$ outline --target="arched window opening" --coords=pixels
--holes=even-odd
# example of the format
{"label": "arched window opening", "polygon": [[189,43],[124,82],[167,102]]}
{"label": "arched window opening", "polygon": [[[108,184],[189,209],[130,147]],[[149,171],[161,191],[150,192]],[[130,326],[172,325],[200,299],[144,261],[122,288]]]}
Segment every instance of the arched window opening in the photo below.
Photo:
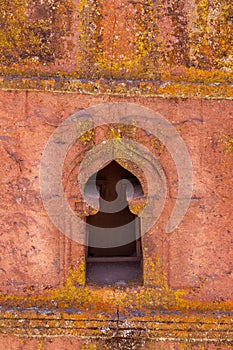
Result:
{"label": "arched window opening", "polygon": [[86,220],[87,224],[87,239],[86,262],[86,278],[88,283],[105,284],[115,284],[126,285],[130,283],[142,284],[142,254],[140,228],[140,218],[129,210],[129,200],[134,196],[142,195],[143,191],[139,181],[133,174],[124,168],[115,161],[112,162],[92,176],[88,181],[86,185],[85,192],[93,203],[98,201],[99,210],[97,214],[88,216]]}

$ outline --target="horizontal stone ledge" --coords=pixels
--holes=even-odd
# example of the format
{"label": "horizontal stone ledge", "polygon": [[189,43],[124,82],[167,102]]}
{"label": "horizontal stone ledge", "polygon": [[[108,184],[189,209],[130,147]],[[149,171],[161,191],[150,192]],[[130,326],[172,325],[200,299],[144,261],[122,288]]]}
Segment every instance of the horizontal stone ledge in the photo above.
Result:
{"label": "horizontal stone ledge", "polygon": [[215,83],[194,82],[180,81],[167,81],[155,80],[151,81],[147,80],[128,80],[106,79],[91,80],[59,77],[58,76],[44,77],[2,76],[0,76],[0,89],[5,90],[16,90],[37,91],[60,92],[70,93],[89,94],[93,95],[104,94],[124,96],[166,97],[187,98],[227,99],[233,99],[233,85],[227,82]]}
{"label": "horizontal stone ledge", "polygon": [[47,314],[41,310],[37,312],[28,310],[14,311],[11,309],[0,314],[0,334],[12,334],[24,337],[29,337],[46,336],[50,337],[63,335],[68,336],[107,338],[115,337],[130,338],[140,338],[160,340],[183,341],[201,341],[233,343],[233,316],[232,312],[199,312],[189,311],[184,312],[178,311],[168,312],[163,312],[157,311],[155,316],[132,317],[125,315],[99,315],[88,313],[76,313],[72,314],[60,311],[53,310],[53,314]]}

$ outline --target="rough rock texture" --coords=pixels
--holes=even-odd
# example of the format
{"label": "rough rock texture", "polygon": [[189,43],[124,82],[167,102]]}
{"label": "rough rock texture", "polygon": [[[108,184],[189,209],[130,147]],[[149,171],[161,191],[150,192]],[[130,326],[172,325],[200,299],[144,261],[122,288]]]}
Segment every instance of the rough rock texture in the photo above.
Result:
{"label": "rough rock texture", "polygon": [[[139,350],[143,349],[150,350],[175,350],[188,349],[197,350],[202,349],[211,350],[215,350],[219,349],[219,345],[214,345],[207,342],[190,344],[184,343],[169,342],[157,341],[157,342],[133,340],[129,341],[129,340],[122,339],[102,341],[93,340],[82,340],[76,339],[72,337],[59,337],[55,339],[30,339],[32,340],[24,339],[18,339],[14,337],[4,337],[5,345],[4,346],[6,350],[29,350],[33,349],[48,350],[53,350],[54,348],[68,350],[74,349],[79,350],[102,350],[100,349],[109,350],[113,349],[132,350]],[[220,349],[226,350],[232,348],[226,344]]]}
{"label": "rough rock texture", "polygon": [[[55,229],[44,211],[40,196],[38,181],[41,156],[49,137],[59,123],[76,110],[105,101],[118,101],[117,97],[94,97],[75,95],[27,92],[1,92],[1,99],[1,204],[2,229],[1,233],[2,265],[1,270],[2,292],[13,294],[29,289],[42,290],[59,285],[66,274],[67,268],[80,258],[78,243],[72,243]],[[123,99],[129,102],[139,103],[154,109],[171,121],[185,141],[191,156],[194,172],[194,190],[190,207],[179,228],[170,235],[164,233],[169,208],[165,211],[150,237],[154,243],[154,254],[158,254],[165,268],[171,288],[193,288],[194,297],[203,300],[227,300],[232,298],[232,209],[232,152],[226,152],[226,141],[229,136],[232,124],[232,101],[208,101],[172,99],[139,99]],[[160,154],[160,161],[167,175],[170,199],[174,197],[177,189],[176,182],[173,175],[175,168],[165,151]],[[87,139],[83,148],[93,147],[93,141]],[[146,135],[137,137],[141,143],[148,143]],[[100,137],[106,139],[107,132]]]}
{"label": "rough rock texture", "polygon": [[25,70],[36,71],[39,75],[50,72],[71,73],[76,77],[89,78],[119,78],[136,79],[141,78],[152,79],[156,78],[163,72],[180,66],[183,70],[191,68],[209,70],[222,69],[227,72],[232,66],[232,3],[228,0],[207,2],[207,0],[189,0],[157,1],[147,0],[143,2],[138,1],[122,0],[111,1],[105,0],[92,1],[82,0],[46,0],[41,3],[31,0],[15,0],[10,2],[4,1],[0,11],[2,21],[1,32],[1,58],[2,70],[15,69],[20,76]]}
{"label": "rough rock texture", "polygon": [[[97,0],[47,0],[39,2],[32,0],[4,0],[0,7],[0,175],[0,282],[0,319],[1,345],[7,349],[108,349],[227,349],[232,347],[233,267],[233,220],[232,215],[233,193],[233,147],[232,24],[233,12],[232,1],[182,0],[165,1]],[[156,156],[164,171],[167,185],[166,205],[160,218],[151,231],[143,237],[143,269],[144,285],[132,288],[128,286],[96,288],[85,285],[85,248],[60,233],[51,222],[42,204],[39,185],[41,157],[49,138],[59,125],[76,111],[105,102],[126,102],[148,107],[164,116],[176,129],[186,144],[192,161],[194,176],[194,188],[189,209],[180,226],[170,234],[165,231],[177,194],[178,178],[174,162],[166,147],[154,137],[137,126],[107,125],[91,129],[71,146],[65,160],[62,175],[66,196],[72,209],[82,218],[94,212],[83,202],[76,182],[80,163],[84,156],[102,142],[127,137],[144,145]],[[138,177],[146,194],[147,186],[141,168],[121,159],[121,164]],[[130,202],[130,210],[137,215],[143,205],[143,199]]]}

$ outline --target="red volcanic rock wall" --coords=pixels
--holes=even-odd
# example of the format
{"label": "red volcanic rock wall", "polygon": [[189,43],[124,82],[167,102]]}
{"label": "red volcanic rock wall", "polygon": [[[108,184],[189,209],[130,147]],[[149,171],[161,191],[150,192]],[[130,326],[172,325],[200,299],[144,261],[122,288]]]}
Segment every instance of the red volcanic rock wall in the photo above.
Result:
{"label": "red volcanic rock wall", "polygon": [[[232,298],[232,185],[232,155],[229,145],[229,136],[232,125],[232,102],[225,100],[169,99],[155,98],[145,99],[140,98],[121,98],[120,101],[132,102],[149,107],[162,115],[173,124],[186,143],[192,161],[194,176],[194,188],[190,206],[186,215],[177,229],[172,234],[164,233],[177,191],[177,181],[174,177],[175,169],[165,150],[161,152],[159,158],[167,177],[169,203],[157,224],[145,240],[150,240],[151,255],[158,255],[165,270],[170,286],[177,289],[189,288],[190,298],[204,301],[228,300]],[[42,153],[50,136],[58,125],[70,115],[79,109],[105,102],[119,101],[118,97],[94,97],[82,95],[39,92],[3,92],[1,94],[1,250],[1,289],[3,293],[20,294],[33,290],[42,292],[47,289],[60,285],[70,266],[76,265],[84,250],[76,243],[72,243],[54,227],[44,209],[41,201],[39,185],[39,170]],[[93,140],[86,140],[82,153],[94,146]],[[140,142],[149,143],[145,136],[139,136]],[[107,135],[96,135],[100,142]]]}
{"label": "red volcanic rock wall", "polygon": [[[233,185],[233,148],[232,23],[233,13],[231,1],[183,0],[164,1],[98,0],[47,0],[39,2],[32,0],[4,0],[0,7],[0,204],[0,348],[13,349],[93,349],[200,349],[230,349],[233,341],[232,324],[233,292],[233,227],[232,223]],[[85,284],[85,246],[67,237],[54,226],[43,205],[39,185],[42,155],[50,137],[67,118],[75,113],[100,104],[119,103],[132,103],[160,114],[171,124],[185,144],[190,156],[193,172],[193,190],[189,207],[179,226],[170,234],[165,230],[178,196],[179,179],[174,161],[165,144],[146,130],[137,126],[108,125],[95,127],[90,123],[91,129],[74,142],[67,155],[62,172],[64,191],[73,211],[84,219],[92,210],[83,201],[76,181],[81,161],[90,150],[111,140],[121,143],[126,137],[147,147],[162,166],[167,189],[164,210],[155,225],[142,239],[143,261],[143,286],[91,286]],[[124,163],[140,181],[145,191],[148,187],[138,164]],[[131,206],[132,211],[139,212],[142,204],[136,201]],[[80,232],[85,232],[85,222],[80,228]],[[48,191],[54,186],[49,182]]]}
{"label": "red volcanic rock wall", "polygon": [[[112,1],[104,0],[92,1],[82,0],[46,0],[41,3],[31,0],[15,0],[11,2],[4,1],[0,9],[1,23],[1,50],[0,60],[2,73],[7,75],[11,74],[24,75],[29,71],[32,76],[54,75],[94,79],[106,78],[137,79],[160,79],[161,75],[174,74],[177,80],[182,71],[183,80],[189,71],[193,73],[193,69],[204,70],[204,76],[211,71],[218,75],[226,77],[231,75],[232,63],[232,3],[227,0],[209,2],[205,0],[179,0],[167,1],[159,0],[155,1],[149,0],[141,1],[121,0]],[[196,72],[191,78],[194,82],[202,76],[202,72]]]}

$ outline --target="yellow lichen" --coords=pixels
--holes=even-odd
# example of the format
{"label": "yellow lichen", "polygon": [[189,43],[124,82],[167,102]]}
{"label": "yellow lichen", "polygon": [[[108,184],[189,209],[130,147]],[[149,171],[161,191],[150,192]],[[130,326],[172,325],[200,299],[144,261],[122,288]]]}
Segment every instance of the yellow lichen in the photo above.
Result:
{"label": "yellow lichen", "polygon": [[[233,31],[232,15],[233,11],[232,3],[227,0],[210,2],[206,0],[197,0],[191,8],[185,6],[185,1],[175,0],[166,4],[161,0],[157,1],[156,6],[153,1],[149,0],[142,2],[130,2],[125,8],[126,13],[121,16],[122,25],[127,27],[129,35],[122,34],[120,27],[115,25],[113,33],[109,32],[109,12],[117,10],[104,0],[80,0],[76,6],[71,0],[46,0],[39,4],[33,0],[5,0],[0,9],[1,25],[0,34],[0,70],[2,75],[39,76],[52,76],[56,77],[101,79],[100,78],[144,79],[145,83],[136,89],[129,89],[124,82],[116,82],[116,86],[104,87],[102,83],[88,82],[56,82],[57,91],[80,91],[89,93],[142,94],[151,96],[156,95],[190,97],[188,96],[213,97],[232,97],[232,91],[228,85],[218,88],[216,86],[204,87],[189,86],[182,89],[177,85],[178,91],[175,89],[168,93],[168,87],[164,90],[161,83],[159,88],[146,80],[159,80],[163,83],[176,82],[188,82],[223,83],[232,81]],[[69,74],[57,67],[58,60],[69,58],[72,52],[72,57],[77,57],[77,67],[72,63],[73,69],[68,68]],[[15,84],[13,88],[38,88],[38,81],[26,81]],[[39,85],[42,90],[52,90],[56,89],[53,82]],[[72,22],[77,16],[76,28]],[[164,20],[167,26],[164,30]],[[6,85],[12,83],[8,81]]]}
{"label": "yellow lichen", "polygon": [[81,137],[79,139],[81,142],[82,143],[85,145],[87,144],[93,139],[94,135],[95,134],[93,129],[89,129],[88,131],[81,135]]}
{"label": "yellow lichen", "polygon": [[224,150],[226,155],[232,153],[233,153],[233,137],[229,135],[224,135],[221,139],[221,140],[225,146],[225,150]]}
{"label": "yellow lichen", "polygon": [[[144,319],[146,319],[146,315],[150,315],[151,310],[178,310],[182,311],[189,310],[210,311],[218,310],[223,311],[232,310],[233,305],[233,301],[221,302],[209,302],[193,301],[185,298],[187,291],[181,290],[172,290],[169,286],[166,278],[161,268],[160,263],[158,258],[154,260],[148,257],[144,257],[145,261],[144,266],[144,279],[146,284],[143,286],[128,286],[124,287],[114,286],[109,286],[101,287],[93,285],[82,286],[77,284],[79,281],[78,273],[79,269],[70,271],[68,278],[60,288],[49,291],[46,295],[36,296],[0,296],[0,301],[5,305],[17,307],[41,307],[54,308],[55,306],[60,310],[72,307],[82,311],[82,313],[90,315],[97,314],[99,319],[105,319],[104,313],[111,314],[116,312],[120,308],[121,315],[130,313],[132,309],[140,310],[145,313]],[[9,318],[13,317],[11,313],[5,312],[4,317]]]}
{"label": "yellow lichen", "polygon": [[142,199],[140,198],[139,200],[135,199],[132,199],[129,204],[129,208],[132,213],[138,216],[139,216],[139,215],[145,207],[146,205],[146,198],[144,199],[143,197]]}
{"label": "yellow lichen", "polygon": [[76,75],[87,78],[92,77],[92,78],[96,77],[98,72],[96,68],[96,55],[98,51],[98,37],[99,33],[96,31],[100,17],[100,11],[101,1],[97,2],[96,0],[83,0],[79,2],[77,10],[78,18],[78,25],[77,30],[79,34],[78,39],[77,46],[79,52],[77,56],[77,70]]}
{"label": "yellow lichen", "polygon": [[84,344],[81,349],[82,350],[97,350],[97,345],[92,342],[93,343]]}
{"label": "yellow lichen", "polygon": [[160,308],[164,309],[189,308],[189,302],[184,300],[183,297],[186,293],[185,291],[173,291],[168,284],[165,276],[161,268],[158,257],[154,262],[150,257],[146,256],[144,263],[144,279],[146,286],[135,288],[130,291],[130,289],[126,290],[118,287],[107,287],[101,288],[97,286],[86,286],[80,287],[81,283],[83,283],[84,271],[84,264],[81,262],[81,266],[76,269],[71,269],[65,283],[60,289],[51,291],[49,294],[52,300],[56,300],[59,306],[60,307],[73,306],[86,308],[88,307],[90,312],[97,309],[104,311],[109,311],[113,308],[117,309],[120,306],[122,310],[133,307],[141,309],[153,309]]}
{"label": "yellow lichen", "polygon": [[232,3],[226,0],[220,1],[215,0],[210,3],[208,0],[198,0],[196,3],[195,17],[193,21],[193,29],[190,36],[191,40],[192,63],[196,67],[211,70],[214,68],[223,69],[221,68],[232,69],[233,42],[232,33],[233,27],[232,18],[233,8]]}
{"label": "yellow lichen", "polygon": [[43,349],[43,345],[44,343],[43,339],[42,339],[38,341],[38,349],[36,350],[42,350]]}
{"label": "yellow lichen", "polygon": [[[1,22],[0,37],[0,63],[7,67],[17,65],[19,71],[23,65],[28,65],[29,70],[33,66],[35,70],[40,67],[55,61],[55,59],[59,59],[65,52],[63,36],[70,34],[72,19],[73,4],[71,0],[63,2],[63,0],[54,0],[50,1],[46,0],[39,4],[32,0],[16,0],[12,1],[6,0],[0,5],[0,18]],[[59,20],[62,16],[63,21]]]}
{"label": "yellow lichen", "polygon": [[115,139],[120,140],[121,138],[121,131],[119,127],[119,129],[111,127],[110,126],[109,133],[107,136],[107,139],[112,140],[110,139]]}

